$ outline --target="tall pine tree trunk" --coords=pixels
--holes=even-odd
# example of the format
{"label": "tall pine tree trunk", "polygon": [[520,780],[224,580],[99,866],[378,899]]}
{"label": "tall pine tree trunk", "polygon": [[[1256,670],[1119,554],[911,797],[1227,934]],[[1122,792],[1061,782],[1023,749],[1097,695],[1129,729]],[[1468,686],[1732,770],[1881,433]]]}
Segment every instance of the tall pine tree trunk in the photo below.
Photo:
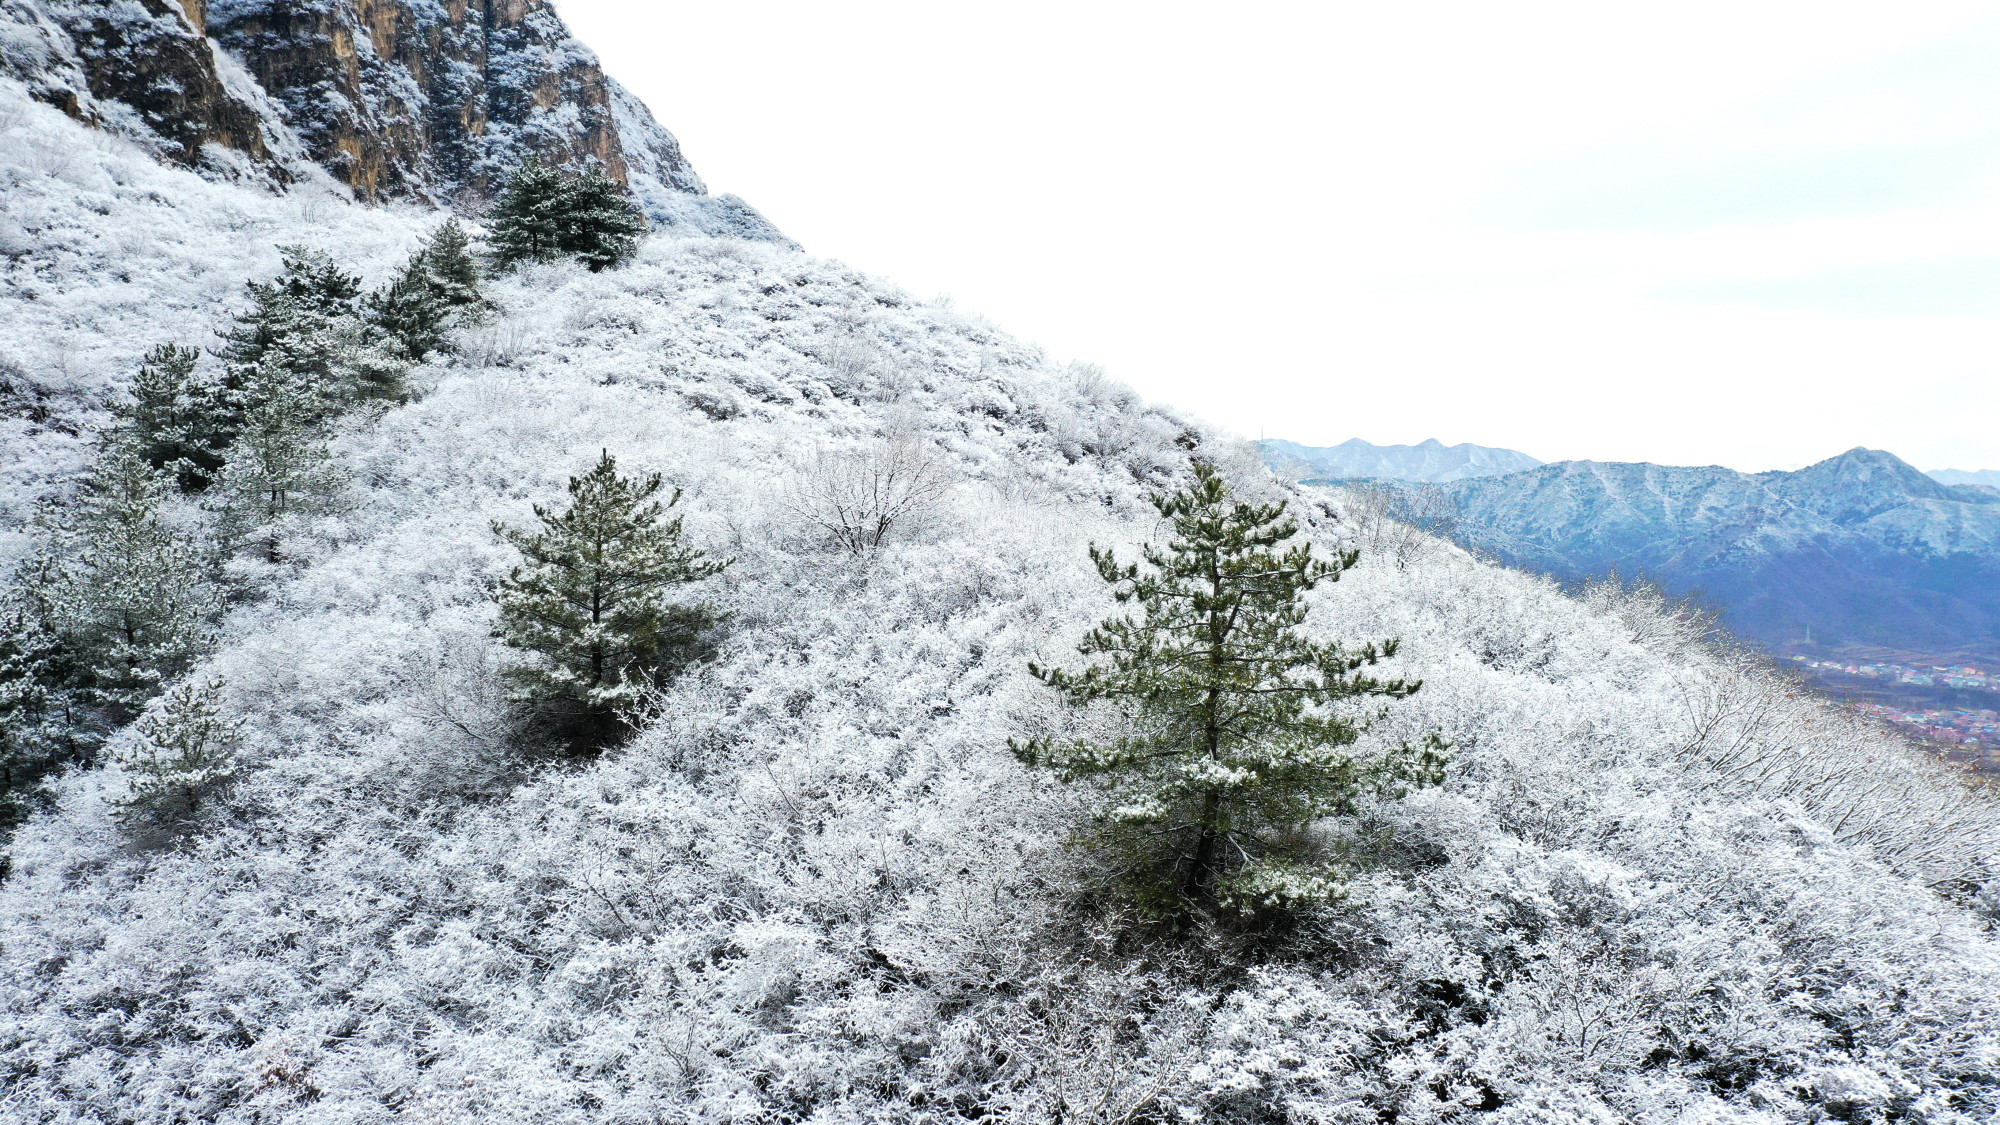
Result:
{"label": "tall pine tree trunk", "polygon": [[[1211,553],[1206,560],[1212,596],[1215,601],[1208,614],[1207,684],[1203,726],[1204,753],[1211,762],[1219,759],[1220,741],[1219,719],[1223,676],[1223,652],[1230,626],[1229,620],[1218,611],[1224,590],[1218,555]],[[1191,901],[1203,901],[1212,889],[1222,796],[1220,790],[1210,789],[1205,794],[1199,821],[1200,830],[1194,854],[1183,889],[1184,896]]]}
{"label": "tall pine tree trunk", "polygon": [[1204,800],[1201,817],[1201,830],[1183,890],[1185,897],[1191,901],[1200,901],[1208,895],[1213,883],[1211,875],[1214,864],[1218,834],[1215,827],[1220,811],[1220,793],[1210,790]]}

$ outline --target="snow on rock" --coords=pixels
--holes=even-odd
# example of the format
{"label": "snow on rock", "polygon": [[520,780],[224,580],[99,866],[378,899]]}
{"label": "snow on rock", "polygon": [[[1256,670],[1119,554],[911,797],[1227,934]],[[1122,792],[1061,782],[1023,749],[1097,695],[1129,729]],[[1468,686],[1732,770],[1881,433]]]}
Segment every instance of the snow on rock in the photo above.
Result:
{"label": "snow on rock", "polygon": [[253,0],[5,0],[0,3],[0,76],[20,82],[35,99],[213,178],[276,186],[331,179],[364,201],[402,200],[475,209],[499,191],[513,168],[530,153],[561,163],[593,161],[631,189],[653,225],[677,232],[787,242],[762,215],[736,196],[711,197],[674,138],[638,99],[602,73],[593,52],[573,37],[547,0],[480,5],[374,0],[327,0],[310,4]]}

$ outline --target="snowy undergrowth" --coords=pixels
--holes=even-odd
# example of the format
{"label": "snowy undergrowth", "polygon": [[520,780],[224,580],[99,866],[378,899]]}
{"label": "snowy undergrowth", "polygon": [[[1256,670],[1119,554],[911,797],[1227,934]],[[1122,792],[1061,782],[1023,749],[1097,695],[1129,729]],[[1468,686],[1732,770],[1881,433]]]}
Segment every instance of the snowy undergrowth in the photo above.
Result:
{"label": "snowy undergrowth", "polygon": [[216,183],[159,164],[131,141],[82,128],[55,109],[29,100],[18,83],[0,77],[0,303],[7,312],[0,319],[0,565],[10,566],[24,546],[18,530],[36,502],[75,481],[89,456],[88,437],[108,421],[106,405],[126,385],[145,350],[169,340],[196,347],[216,346],[215,332],[245,303],[244,280],[269,278],[279,270],[278,245],[296,243],[327,249],[372,286],[388,275],[438,216],[416,208],[359,209],[347,202],[346,189],[322,174],[282,196]]}
{"label": "snowy undergrowth", "polygon": [[[1231,442],[949,311],[778,245],[656,239],[616,273],[539,266],[493,285],[497,308],[412,405],[352,423],[336,446],[357,479],[355,509],[295,540],[267,598],[236,611],[205,674],[222,675],[252,763],[202,836],[175,851],[133,849],[110,815],[111,770],[67,777],[57,810],[23,829],[0,898],[0,1057],[9,1113],[23,1120],[500,1121],[831,1120],[1008,1117],[1335,1121],[1991,1120],[2000,1094],[2000,949],[1970,901],[1996,853],[2000,819],[1959,777],[1709,648],[1639,595],[1575,598],[1434,543],[1376,556],[1320,595],[1313,626],[1339,638],[1403,637],[1402,665],[1427,683],[1373,738],[1444,731],[1460,757],[1447,785],[1332,830],[1374,859],[1347,902],[1272,942],[1147,936],[1080,895],[1091,860],[1063,845],[1081,821],[1075,796],[1019,767],[1004,740],[1062,722],[1024,663],[1057,660],[1111,605],[1082,548],[1158,535],[1143,495],[1179,478],[1191,449],[1222,462],[1251,494],[1279,489]],[[685,489],[691,537],[739,562],[703,592],[734,614],[715,660],[674,686],[630,746],[586,764],[555,761],[509,742],[488,593],[513,558],[489,527],[551,499],[602,450]],[[341,208],[308,220],[298,206],[157,169],[110,145],[89,148],[34,196],[52,221],[25,223],[6,295],[10,349],[66,402],[100,402],[150,343],[216,326],[246,279],[276,271],[275,243],[316,240],[371,272],[402,254],[429,217]],[[924,529],[861,558],[824,549],[792,507],[817,451],[868,450],[891,437],[943,451],[955,475],[951,505]],[[26,423],[9,442],[17,494],[59,485],[82,450]],[[1336,501],[1295,495],[1310,535],[1331,548],[1350,529]],[[79,360],[60,380],[29,349],[67,323]],[[174,232],[124,257],[118,238],[170,214]],[[92,191],[108,210],[90,223],[60,208]]]}

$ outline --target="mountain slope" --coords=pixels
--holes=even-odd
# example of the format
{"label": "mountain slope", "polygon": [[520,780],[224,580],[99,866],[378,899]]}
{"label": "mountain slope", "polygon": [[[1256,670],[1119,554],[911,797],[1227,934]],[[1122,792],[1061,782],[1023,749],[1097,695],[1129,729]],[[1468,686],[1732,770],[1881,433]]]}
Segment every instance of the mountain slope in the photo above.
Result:
{"label": "mountain slope", "polygon": [[[116,767],[78,771],[18,837],[0,899],[0,1060],[10,1113],[26,1120],[575,1122],[1074,1118],[1077,1100],[1195,1120],[1775,1121],[1872,1116],[1974,1121],[2000,1110],[2000,951],[1989,925],[2000,815],[1953,772],[1715,650],[1648,601],[1600,589],[1584,600],[1425,539],[1378,551],[1319,599],[1311,624],[1321,637],[1404,637],[1393,666],[1426,682],[1360,749],[1442,730],[1458,757],[1447,786],[1319,828],[1357,860],[1349,902],[1253,946],[1151,934],[1085,892],[1099,872],[1068,842],[1086,821],[1077,792],[1020,767],[1004,740],[1101,721],[1056,710],[1025,662],[1065,659],[1088,625],[1117,610],[1085,554],[1089,541],[1124,549],[1159,532],[1143,494],[1182,479],[1191,454],[1214,458],[1250,498],[1290,498],[1321,550],[1368,541],[1354,511],[1272,481],[1241,444],[1060,367],[990,326],[779,244],[656,236],[624,271],[541,265],[493,283],[494,318],[421,376],[421,401],[348,423],[337,448],[355,477],[351,510],[290,545],[292,572],[232,615],[210,663],[245,730],[249,769],[196,835],[175,849],[135,847],[111,816]],[[489,588],[514,560],[489,521],[523,519],[604,449],[685,489],[690,533],[738,562],[705,592],[735,614],[714,661],[664,695],[628,748],[571,764],[509,737]],[[327,239],[374,273],[411,245],[429,215],[343,207],[330,216],[151,164],[39,106],[20,125],[77,153],[19,255],[46,266],[4,293],[8,325],[51,301],[90,319],[74,332],[108,390],[129,374],[120,350],[218,325],[227,309],[203,298],[272,268],[234,258],[257,240]],[[865,450],[913,440],[954,470],[953,504],[869,558],[827,550],[795,510],[809,450]],[[57,183],[0,145],[0,173]]]}
{"label": "mountain slope", "polygon": [[1567,579],[1607,573],[1644,574],[1677,591],[1705,590],[1738,634],[1782,647],[1811,634],[1822,643],[1863,642],[1914,651],[2000,653],[2000,497],[1978,488],[1940,484],[1887,453],[1857,449],[1796,472],[1746,474],[1723,468],[1564,462],[1505,477],[1462,482],[1450,487],[1458,506],[1458,532],[1465,541],[1510,563]]}
{"label": "mountain slope", "polygon": [[1310,447],[1279,439],[1266,439],[1262,444],[1266,461],[1274,470],[1323,479],[1383,478],[1436,483],[1511,473],[1541,465],[1540,461],[1519,452],[1464,443],[1447,447],[1432,438],[1416,445],[1377,446],[1356,438],[1332,447]]}

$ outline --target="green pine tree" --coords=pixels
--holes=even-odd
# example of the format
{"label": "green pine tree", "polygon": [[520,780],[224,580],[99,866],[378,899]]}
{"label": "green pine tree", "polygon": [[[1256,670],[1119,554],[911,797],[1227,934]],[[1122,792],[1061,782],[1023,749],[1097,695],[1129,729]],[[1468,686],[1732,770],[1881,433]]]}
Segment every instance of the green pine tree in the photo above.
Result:
{"label": "green pine tree", "polygon": [[359,279],[347,273],[325,252],[301,246],[281,247],[285,270],[272,282],[247,284],[253,307],[237,317],[237,326],[226,334],[221,354],[228,364],[225,382],[239,415],[255,407],[261,394],[281,377],[306,393],[320,419],[332,417],[366,400],[400,401],[407,396],[401,380],[408,358],[377,346],[380,338],[367,330]]}
{"label": "green pine tree", "polygon": [[485,300],[479,291],[477,267],[469,251],[469,239],[455,221],[448,221],[431,234],[392,280],[366,298],[367,321],[375,336],[392,344],[395,354],[411,362],[422,362],[430,353],[450,350],[450,329],[477,316]]}
{"label": "green pine tree", "polygon": [[226,463],[203,503],[218,515],[217,527],[225,553],[252,551],[268,563],[279,562],[285,536],[307,522],[340,511],[349,475],[339,467],[323,438],[315,406],[303,392],[282,378],[274,378],[246,414],[241,433],[227,452]]}
{"label": "green pine tree", "polygon": [[54,600],[53,619],[59,634],[82,666],[80,679],[111,726],[130,721],[164,680],[178,673],[208,649],[220,607],[207,577],[210,551],[197,535],[171,522],[163,508],[173,482],[126,442],[114,442],[101,454],[90,475],[83,500],[64,528],[64,549],[70,560]]}
{"label": "green pine tree", "polygon": [[1238,501],[1211,468],[1197,464],[1191,485],[1152,501],[1174,532],[1166,548],[1143,547],[1146,571],[1092,545],[1090,555],[1119,602],[1138,605],[1139,615],[1106,619],[1078,647],[1092,661],[1077,672],[1030,664],[1030,672],[1075,705],[1110,703],[1130,718],[1132,733],[1114,741],[1009,743],[1022,761],[1055,770],[1065,781],[1093,781],[1106,796],[1098,818],[1100,839],[1125,856],[1127,878],[1146,906],[1167,915],[1217,906],[1243,913],[1285,909],[1338,895],[1339,868],[1318,853],[1307,827],[1321,817],[1353,814],[1364,794],[1396,795],[1406,786],[1440,780],[1445,744],[1434,738],[1365,763],[1347,752],[1365,725],[1339,704],[1359,697],[1406,698],[1420,688],[1418,681],[1374,679],[1360,671],[1397,652],[1396,640],[1349,648],[1304,637],[1307,593],[1356,564],[1358,552],[1320,560],[1308,545],[1284,546],[1299,530],[1282,503],[1258,505]]}
{"label": "green pine tree", "polygon": [[185,669],[209,647],[220,606],[206,575],[210,554],[201,538],[168,511],[173,485],[169,475],[149,463],[139,444],[122,435],[107,444],[88,476],[81,500],[66,510],[48,509],[37,519],[38,539],[0,594],[0,834],[23,817],[45,777],[65,765],[90,762],[107,735],[136,716],[165,680]]}
{"label": "green pine tree", "polygon": [[219,701],[223,680],[217,676],[200,683],[189,681],[169,691],[159,706],[137,719],[132,742],[115,749],[113,755],[127,777],[127,791],[115,799],[127,824],[180,822],[196,813],[202,801],[236,775],[236,746],[243,720],[225,718]]}
{"label": "green pine tree", "polygon": [[636,253],[639,237],[647,229],[643,218],[628,198],[622,185],[608,176],[601,166],[592,161],[580,172],[565,177],[559,196],[558,212],[561,217],[560,243],[563,252],[584,262],[593,271],[599,271],[629,259]]}
{"label": "green pine tree", "polygon": [[420,362],[431,353],[444,350],[449,343],[448,322],[450,311],[422,268],[420,257],[414,256],[406,268],[366,299],[369,325],[380,337],[393,345],[399,355],[413,362]]}
{"label": "green pine tree", "polygon": [[131,400],[116,407],[127,438],[152,466],[172,472],[183,491],[196,491],[206,486],[211,475],[222,466],[222,451],[232,436],[237,418],[222,385],[201,379],[196,372],[200,350],[166,343],[148,352],[134,380]]}
{"label": "green pine tree", "polygon": [[537,156],[531,156],[513,173],[489,217],[489,251],[497,265],[506,269],[524,262],[553,261],[563,255],[560,214],[563,174]]}
{"label": "green pine tree", "polygon": [[429,237],[420,252],[424,271],[447,306],[462,313],[480,310],[485,304],[478,261],[470,251],[471,239],[456,220],[452,219],[439,226]]}
{"label": "green pine tree", "polygon": [[253,366],[263,364],[274,350],[290,348],[290,355],[306,354],[292,339],[324,324],[354,316],[361,291],[359,278],[346,272],[324,251],[297,245],[280,247],[283,268],[279,277],[269,282],[248,282],[246,287],[253,306],[236,317],[236,326],[224,335],[226,345],[221,354],[233,365]]}
{"label": "green pine tree", "polygon": [[496,637],[539,658],[515,671],[518,698],[571,729],[584,746],[601,746],[619,731],[618,711],[673,674],[704,633],[721,619],[712,607],[669,602],[671,588],[715,575],[728,566],[683,542],[682,519],[664,519],[682,497],[678,491],[661,504],[661,476],[621,477],[607,450],[592,471],[569,482],[570,505],[562,512],[536,505],[541,531],[516,531],[496,521],[493,528],[527,557],[499,587]]}
{"label": "green pine tree", "polygon": [[491,215],[489,246],[495,262],[503,268],[529,261],[546,261],[575,256],[595,271],[622,262],[636,251],[638,237],[645,229],[645,222],[620,185],[593,162],[577,174],[555,168],[533,156],[516,171]]}
{"label": "green pine tree", "polygon": [[0,599],[0,842],[30,813],[45,778],[64,764],[86,760],[92,743],[84,737],[80,694],[73,686],[78,664],[54,629],[49,594],[63,579],[54,552],[40,552],[23,561]]}

